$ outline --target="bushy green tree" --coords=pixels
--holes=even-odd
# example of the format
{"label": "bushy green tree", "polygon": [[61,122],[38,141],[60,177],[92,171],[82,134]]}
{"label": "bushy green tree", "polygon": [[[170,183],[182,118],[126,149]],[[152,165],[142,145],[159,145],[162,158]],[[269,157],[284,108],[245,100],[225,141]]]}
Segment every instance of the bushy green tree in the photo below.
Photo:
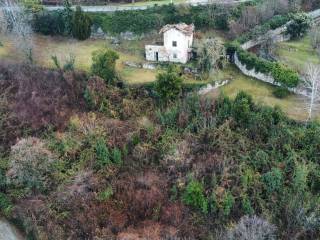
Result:
{"label": "bushy green tree", "polygon": [[65,20],[64,22],[62,11],[42,11],[38,13],[33,15],[32,24],[33,30],[36,32],[46,35],[64,35],[65,31]]}
{"label": "bushy green tree", "polygon": [[242,203],[241,201],[242,208],[245,214],[252,215],[254,212],[254,210],[251,204],[250,198],[247,196],[243,196],[242,199]]}
{"label": "bushy green tree", "polygon": [[221,68],[225,65],[226,61],[226,51],[224,46],[220,39],[216,38],[210,38],[202,41],[200,43],[197,49],[197,55],[199,68],[201,69],[202,73],[208,74],[212,71],[216,69]]}
{"label": "bushy green tree", "polygon": [[116,70],[115,68],[116,64],[116,60],[119,59],[119,55],[114,51],[110,49],[101,49],[94,52],[93,53],[92,60],[91,73],[102,78],[107,82],[105,83],[113,83],[114,80],[116,76]]}
{"label": "bushy green tree", "polygon": [[107,147],[104,139],[103,138],[99,138],[96,143],[94,149],[95,147],[95,150],[97,161],[98,168],[101,168],[107,165],[110,165],[111,163],[111,158],[110,153],[108,147]]}
{"label": "bushy green tree", "polygon": [[227,191],[224,196],[223,200],[222,201],[222,207],[223,213],[225,216],[229,216],[231,212],[235,202],[235,200],[231,192],[229,191]]}
{"label": "bushy green tree", "polygon": [[204,213],[208,213],[208,202],[205,196],[204,191],[204,187],[202,183],[196,180],[192,179],[188,184],[186,189],[183,195],[183,201],[184,203],[193,207],[199,209]]}
{"label": "bushy green tree", "polygon": [[73,15],[72,22],[72,33],[73,37],[78,39],[80,40],[84,40],[90,37],[91,33],[91,29],[92,23],[91,18],[87,14],[83,12],[80,6],[78,6],[77,5],[76,10]]}
{"label": "bushy green tree", "polygon": [[155,89],[162,102],[165,103],[175,100],[180,93],[181,93],[183,80],[182,79],[177,72],[172,66],[171,68],[169,68],[167,72],[157,74],[157,78],[155,84]]}
{"label": "bushy green tree", "polygon": [[244,126],[246,126],[248,123],[251,113],[253,105],[253,102],[252,97],[244,92],[239,92],[236,97],[234,102],[233,109],[233,113],[234,117],[237,121],[238,122]]}
{"label": "bushy green tree", "polygon": [[293,38],[297,38],[301,37],[307,32],[311,25],[311,21],[309,16],[307,14],[303,13],[297,13],[299,14],[294,14],[290,23],[287,27],[287,33]]}
{"label": "bushy green tree", "polygon": [[122,154],[120,149],[116,148],[115,147],[112,151],[111,158],[112,158],[112,162],[117,165],[121,165],[122,163]]}
{"label": "bushy green tree", "polygon": [[272,170],[266,173],[262,176],[262,179],[265,185],[267,192],[270,193],[270,194],[275,192],[280,191],[283,185],[283,174],[280,168],[272,168]]}
{"label": "bushy green tree", "polygon": [[72,27],[73,21],[73,10],[71,9],[71,5],[69,1],[70,0],[64,0],[64,9],[62,11],[62,17],[65,24],[64,33],[67,37],[68,36],[72,34],[73,25]]}

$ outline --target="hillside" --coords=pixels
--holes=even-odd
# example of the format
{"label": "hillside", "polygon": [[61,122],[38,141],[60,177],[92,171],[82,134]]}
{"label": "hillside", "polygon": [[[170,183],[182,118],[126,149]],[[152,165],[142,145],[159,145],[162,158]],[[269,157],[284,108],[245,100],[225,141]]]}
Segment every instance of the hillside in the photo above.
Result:
{"label": "hillside", "polygon": [[[320,239],[320,125],[319,120],[320,92],[318,87],[320,83],[320,27],[304,10],[313,10],[320,6],[317,1],[262,1],[258,0],[234,5],[212,4],[202,6],[170,5],[155,6],[139,11],[104,13],[87,13],[78,6],[74,11],[66,0],[61,10],[47,11],[36,1],[24,5],[13,1],[1,2],[0,43],[0,218],[1,238],[36,240],[167,240],[179,239],[222,240],[291,240]],[[260,41],[249,49],[242,47],[248,42]],[[163,61],[158,57],[164,53],[174,53]],[[182,62],[176,57],[179,51],[186,53]],[[286,29],[275,36],[267,35],[278,29]],[[147,61],[148,50],[155,59]],[[152,49],[161,49],[153,54]]]}

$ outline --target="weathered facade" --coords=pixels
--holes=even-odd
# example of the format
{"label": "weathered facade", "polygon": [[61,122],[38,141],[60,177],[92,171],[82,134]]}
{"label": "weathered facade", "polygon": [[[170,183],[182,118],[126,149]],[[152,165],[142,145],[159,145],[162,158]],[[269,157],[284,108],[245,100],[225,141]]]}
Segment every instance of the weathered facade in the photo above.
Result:
{"label": "weathered facade", "polygon": [[191,57],[193,39],[194,25],[189,25],[182,23],[178,24],[172,25],[166,25],[160,30],[160,34],[163,34],[163,45],[145,45],[146,59],[149,61],[169,62],[186,63]]}

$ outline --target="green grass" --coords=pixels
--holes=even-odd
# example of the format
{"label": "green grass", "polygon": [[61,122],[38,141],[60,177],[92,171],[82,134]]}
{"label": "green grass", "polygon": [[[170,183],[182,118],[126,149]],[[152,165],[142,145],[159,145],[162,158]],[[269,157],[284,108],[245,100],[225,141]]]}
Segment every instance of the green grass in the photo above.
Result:
{"label": "green grass", "polygon": [[[144,57],[140,46],[142,41],[122,41],[121,46],[115,46],[104,40],[94,40],[90,39],[83,41],[78,41],[73,39],[58,37],[54,37],[38,35],[35,35],[33,40],[36,47],[33,53],[36,63],[43,66],[52,68],[54,65],[51,57],[56,55],[62,65],[70,55],[75,55],[75,67],[88,72],[92,63],[92,52],[100,49],[104,47],[110,47],[117,51],[120,57],[116,65],[117,70],[121,77],[130,84],[154,81],[157,71],[155,70],[137,69],[126,67],[123,63],[127,61],[140,62],[144,62]],[[0,48],[0,59],[7,59],[15,61],[20,61],[24,58],[16,51],[15,47],[9,39],[2,36],[1,41],[4,46]]]}
{"label": "green grass", "polygon": [[[124,65],[123,62],[127,61],[140,62],[144,61],[143,51],[145,42],[151,40],[127,41],[123,41],[119,46],[115,46],[104,40],[91,40],[79,41],[71,39],[58,37],[52,37],[37,35],[34,38],[34,43],[36,47],[34,54],[37,64],[49,67],[53,67],[51,56],[56,55],[63,64],[65,58],[70,54],[74,54],[76,61],[76,68],[87,71],[89,70],[92,62],[91,58],[92,52],[103,47],[110,47],[116,50],[119,54],[120,58],[117,62],[116,67],[119,74],[127,83],[132,85],[147,84],[155,81],[158,70],[154,70],[131,68]],[[274,86],[243,75],[234,66],[230,66],[222,71],[218,71],[211,75],[209,80],[205,81],[196,80],[190,77],[186,77],[185,84],[191,87],[196,87],[219,80],[230,80],[232,82],[220,89],[227,95],[233,97],[241,90],[245,91],[252,95],[254,99],[258,102],[272,106],[278,105],[280,107],[293,118],[301,120],[305,119],[306,115],[303,106],[302,100],[296,95],[292,95],[284,99],[276,99],[273,95]],[[0,48],[0,59],[8,59],[16,61],[21,61],[22,57],[17,52],[10,40],[3,37],[0,40],[5,46]],[[284,43],[287,44],[294,44],[294,42]],[[296,44],[301,46],[301,43]],[[305,38],[303,41],[307,41]]]}
{"label": "green grass", "polygon": [[312,48],[310,41],[310,38],[311,37],[307,36],[301,39],[286,42],[278,43],[276,46],[275,54],[279,59],[282,62],[291,67],[297,69],[301,74],[304,70],[305,66],[309,63],[320,64],[320,59],[317,55],[316,51]]}
{"label": "green grass", "polygon": [[305,120],[307,116],[304,106],[303,99],[299,96],[293,94],[284,99],[279,99],[275,97],[272,92],[276,88],[271,85],[246,76],[242,74],[234,67],[230,67],[224,72],[225,76],[225,79],[231,79],[231,83],[222,87],[221,90],[223,93],[232,98],[236,96],[239,91],[244,91],[248,93],[253,96],[254,100],[258,103],[265,104],[271,106],[278,106],[286,113],[291,117],[298,120]]}
{"label": "green grass", "polygon": [[144,84],[153,82],[156,78],[157,70],[139,69],[123,66],[121,71],[120,72],[120,73],[124,80],[125,79],[127,83],[132,85],[139,84]]}

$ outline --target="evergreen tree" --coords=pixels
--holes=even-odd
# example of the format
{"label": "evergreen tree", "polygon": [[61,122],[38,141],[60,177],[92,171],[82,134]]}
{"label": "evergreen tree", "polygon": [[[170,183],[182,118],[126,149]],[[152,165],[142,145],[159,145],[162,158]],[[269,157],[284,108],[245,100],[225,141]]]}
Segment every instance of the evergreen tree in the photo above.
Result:
{"label": "evergreen tree", "polygon": [[77,6],[75,13],[73,14],[72,25],[72,36],[80,40],[84,40],[90,37],[91,33],[91,28],[92,22],[90,18],[87,14],[83,12],[80,6]]}
{"label": "evergreen tree", "polygon": [[69,1],[70,0],[65,0],[64,3],[64,8],[62,12],[62,16],[65,24],[64,33],[67,36],[72,34],[72,28],[73,14],[73,10],[71,9],[71,5]]}

